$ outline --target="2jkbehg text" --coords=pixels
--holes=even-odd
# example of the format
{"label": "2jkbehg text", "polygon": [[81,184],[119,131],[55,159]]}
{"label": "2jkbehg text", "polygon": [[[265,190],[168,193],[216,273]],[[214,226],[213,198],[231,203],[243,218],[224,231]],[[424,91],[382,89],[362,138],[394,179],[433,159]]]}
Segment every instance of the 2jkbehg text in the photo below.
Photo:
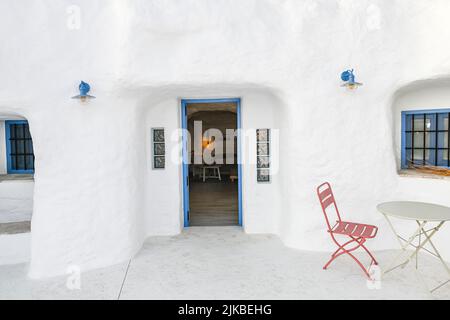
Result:
{"label": "2jkbehg text", "polygon": [[272,315],[272,310],[271,305],[247,305],[243,304],[229,305],[224,304],[219,308],[215,307],[201,306],[191,306],[187,304],[179,307],[178,312],[179,315],[191,315],[204,316],[206,319],[215,314],[219,314],[221,315],[230,317],[236,315]]}

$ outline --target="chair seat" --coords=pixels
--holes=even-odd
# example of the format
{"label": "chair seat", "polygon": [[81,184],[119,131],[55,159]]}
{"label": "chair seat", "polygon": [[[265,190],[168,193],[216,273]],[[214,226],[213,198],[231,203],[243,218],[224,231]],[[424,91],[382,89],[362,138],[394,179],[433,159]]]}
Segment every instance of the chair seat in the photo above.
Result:
{"label": "chair seat", "polygon": [[370,225],[351,222],[341,221],[337,221],[331,232],[335,234],[339,234],[346,235],[354,237],[359,237],[368,239],[376,236],[378,229],[376,226]]}

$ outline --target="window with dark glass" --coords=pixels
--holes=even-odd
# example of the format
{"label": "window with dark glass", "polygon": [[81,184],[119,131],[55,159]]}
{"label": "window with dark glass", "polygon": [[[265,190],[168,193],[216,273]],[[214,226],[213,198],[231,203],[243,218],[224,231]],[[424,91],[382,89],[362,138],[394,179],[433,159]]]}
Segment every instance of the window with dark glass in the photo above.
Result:
{"label": "window with dark glass", "polygon": [[28,122],[26,121],[5,121],[6,135],[7,161],[7,173],[34,173],[34,156],[32,139],[30,134]]}
{"label": "window with dark glass", "polygon": [[402,167],[406,168],[414,166],[421,166],[425,165],[445,167],[450,167],[449,146],[449,112],[426,112],[422,113],[412,112],[411,113],[405,112],[404,117],[403,140]]}

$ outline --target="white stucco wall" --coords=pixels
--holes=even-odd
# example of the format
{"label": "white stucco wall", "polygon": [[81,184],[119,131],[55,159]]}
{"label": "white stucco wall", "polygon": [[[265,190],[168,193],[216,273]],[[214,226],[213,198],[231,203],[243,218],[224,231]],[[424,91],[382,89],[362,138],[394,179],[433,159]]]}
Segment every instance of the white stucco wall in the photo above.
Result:
{"label": "white stucco wall", "polygon": [[0,260],[0,265],[13,264],[29,262],[31,253],[30,254],[31,234],[29,233],[19,233],[21,234],[16,234],[0,235],[0,253],[1,251]]}
{"label": "white stucco wall", "polygon": [[[30,276],[40,277],[64,273],[68,265],[75,264],[87,269],[124,261],[137,252],[148,235],[177,233],[182,229],[180,167],[170,164],[165,171],[152,171],[149,154],[150,127],[165,127],[168,133],[180,126],[179,103],[180,98],[241,97],[243,126],[280,128],[280,170],[271,184],[257,184],[252,167],[244,167],[244,222],[246,232],[275,232],[289,246],[302,249],[329,250],[331,246],[316,198],[315,187],[326,179],[332,183],[341,209],[346,218],[380,225],[380,234],[370,247],[381,249],[397,246],[375,206],[382,201],[404,198],[445,203],[450,181],[403,178],[397,175],[397,128],[396,91],[412,82],[450,74],[448,17],[450,13],[450,3],[445,0],[402,0],[388,2],[381,0],[286,0],[208,1],[204,0],[172,1],[117,0],[37,1],[25,4],[11,0],[0,2],[0,33],[4,43],[0,56],[0,68],[5,80],[0,87],[0,112],[16,112],[29,120],[34,142],[36,165]],[[340,87],[339,74],[347,68],[355,68],[357,79],[365,85],[353,93]],[[84,104],[71,99],[80,80],[89,82],[96,99]],[[67,29],[67,7],[76,4],[82,9],[80,29]],[[441,245],[449,240],[444,230],[440,235]],[[450,248],[441,248],[450,260]]]}
{"label": "white stucco wall", "polygon": [[0,223],[16,222],[21,221],[30,221],[32,215],[34,182],[30,180],[16,181],[0,181]]}
{"label": "white stucco wall", "polygon": [[[177,94],[184,98],[244,97],[241,102],[241,119],[242,129],[245,134],[242,138],[242,146],[244,162],[243,167],[243,227],[248,232],[259,232],[276,233],[281,211],[280,202],[280,175],[278,170],[269,184],[257,184],[256,179],[256,137],[255,128],[280,128],[277,112],[282,112],[282,102],[267,88],[257,88],[242,86],[234,88],[216,86],[196,89],[194,94],[182,87],[166,88],[164,97],[145,98],[141,105],[144,122],[142,133],[145,143],[143,156],[146,160],[142,169],[146,174],[144,191],[146,230],[146,235],[174,234],[181,231],[183,224],[182,195],[181,183],[182,179],[182,172],[180,162],[180,134],[178,130],[181,126],[181,102]],[[166,136],[166,170],[153,170],[151,160],[151,128],[165,127]],[[278,149],[277,142],[274,138],[273,151]],[[152,105],[151,100],[156,101],[163,100]]]}

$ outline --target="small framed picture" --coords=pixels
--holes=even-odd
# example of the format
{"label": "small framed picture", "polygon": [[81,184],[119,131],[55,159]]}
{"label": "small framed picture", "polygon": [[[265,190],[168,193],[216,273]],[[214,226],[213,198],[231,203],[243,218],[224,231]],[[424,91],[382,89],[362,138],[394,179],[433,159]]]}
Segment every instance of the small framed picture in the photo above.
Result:
{"label": "small framed picture", "polygon": [[268,156],[269,154],[269,144],[267,143],[257,143],[257,155],[260,156]]}
{"label": "small framed picture", "polygon": [[257,182],[270,182],[270,129],[257,129],[256,132],[257,154]]}
{"label": "small framed picture", "polygon": [[270,170],[268,169],[258,169],[257,172],[257,181],[260,182],[270,182]]}
{"label": "small framed picture", "polygon": [[258,129],[256,130],[257,142],[268,142],[269,140],[269,129]]}
{"label": "small framed picture", "polygon": [[154,149],[153,151],[155,156],[164,156],[165,154],[165,143],[154,143]]}
{"label": "small framed picture", "polygon": [[164,130],[165,129],[159,128],[157,129],[153,129],[153,142],[158,143],[156,142],[163,143],[165,141]]}
{"label": "small framed picture", "polygon": [[152,128],[152,142],[151,140],[152,146],[152,151],[153,169],[164,169],[165,167],[165,139],[164,128]]}
{"label": "small framed picture", "polygon": [[154,168],[157,169],[164,169],[165,167],[165,156],[154,156]]}
{"label": "small framed picture", "polygon": [[258,156],[257,159],[257,167],[258,169],[265,168],[269,168],[270,166],[270,160],[269,156]]}

